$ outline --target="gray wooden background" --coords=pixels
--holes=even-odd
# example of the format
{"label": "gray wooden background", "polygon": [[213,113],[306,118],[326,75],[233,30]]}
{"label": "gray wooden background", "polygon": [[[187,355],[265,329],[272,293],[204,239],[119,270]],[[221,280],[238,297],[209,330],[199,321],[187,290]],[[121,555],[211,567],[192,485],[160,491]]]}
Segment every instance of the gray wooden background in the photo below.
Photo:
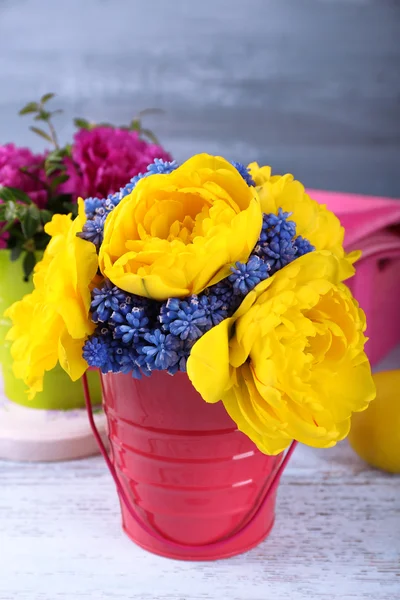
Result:
{"label": "gray wooden background", "polygon": [[47,91],[57,92],[64,114],[57,121],[62,140],[71,137],[73,115],[125,124],[140,108],[157,107],[164,109],[164,115],[147,119],[147,124],[155,127],[162,141],[180,161],[195,152],[206,151],[242,161],[253,160],[273,164],[277,172],[293,171],[307,186],[400,197],[399,157],[400,133],[400,0],[64,0],[0,0],[0,142],[13,141],[40,149],[43,143],[28,131],[28,119],[15,116],[22,104]]}

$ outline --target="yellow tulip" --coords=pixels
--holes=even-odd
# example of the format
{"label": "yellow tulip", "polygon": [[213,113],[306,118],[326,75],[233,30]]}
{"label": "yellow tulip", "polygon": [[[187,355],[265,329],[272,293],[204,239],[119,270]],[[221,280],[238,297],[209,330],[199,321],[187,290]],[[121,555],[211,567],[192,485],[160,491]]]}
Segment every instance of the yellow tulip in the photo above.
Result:
{"label": "yellow tulip", "polygon": [[107,218],[104,229],[104,239],[100,249],[99,260],[102,273],[116,285],[125,291],[161,301],[171,297],[181,297],[200,292],[210,285],[219,281],[228,275],[230,266],[237,261],[246,261],[255,246],[261,230],[262,216],[259,199],[254,188],[249,187],[235,168],[223,158],[202,154],[193,157],[170,174],[153,175],[140,181],[130,195],[126,196]]}
{"label": "yellow tulip", "polygon": [[14,361],[13,369],[16,377],[24,380],[29,389],[30,398],[43,389],[43,377],[45,372],[55,367],[58,362],[74,381],[80,378],[88,366],[82,355],[82,347],[87,336],[93,332],[94,326],[89,317],[90,297],[90,284],[96,275],[98,264],[95,246],[91,243],[77,237],[85,222],[84,205],[80,199],[78,216],[74,221],[68,215],[54,215],[52,221],[45,226],[46,231],[52,238],[47,247],[42,260],[36,265],[33,279],[35,288],[33,292],[11,306],[5,313],[11,320],[13,325],[8,334],[8,339],[13,341],[11,350]]}
{"label": "yellow tulip", "polygon": [[352,275],[353,268],[348,261],[327,251],[316,251],[300,258],[288,265],[260,284],[248,294],[235,314],[212,329],[197,341],[192,349],[187,365],[187,372],[194,386],[207,403],[222,400],[227,411],[239,428],[266,454],[279,454],[294,440],[316,447],[329,447],[345,437],[349,430],[351,413],[365,409],[375,394],[369,363],[364,351],[365,316],[342,281]]}

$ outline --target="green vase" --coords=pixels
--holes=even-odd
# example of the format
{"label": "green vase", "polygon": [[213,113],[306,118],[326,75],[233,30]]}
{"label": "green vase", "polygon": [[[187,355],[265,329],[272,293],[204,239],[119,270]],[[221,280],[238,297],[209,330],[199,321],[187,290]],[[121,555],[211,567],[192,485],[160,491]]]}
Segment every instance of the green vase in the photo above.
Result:
{"label": "green vase", "polygon": [[[11,343],[5,340],[6,335],[12,323],[4,317],[4,311],[13,303],[32,291],[33,287],[32,278],[26,283],[23,278],[22,260],[10,261],[10,250],[0,250],[0,366],[3,376],[5,396],[10,400],[21,405],[36,409],[57,410],[68,410],[83,407],[85,403],[81,382],[72,382],[69,377],[59,365],[50,372],[46,372],[44,378],[43,391],[37,394],[33,400],[29,400],[26,393],[27,389],[24,383],[20,380],[15,378],[12,371],[12,360],[10,352]],[[92,404],[101,404],[101,387],[99,374],[94,371],[87,374],[91,393]]]}

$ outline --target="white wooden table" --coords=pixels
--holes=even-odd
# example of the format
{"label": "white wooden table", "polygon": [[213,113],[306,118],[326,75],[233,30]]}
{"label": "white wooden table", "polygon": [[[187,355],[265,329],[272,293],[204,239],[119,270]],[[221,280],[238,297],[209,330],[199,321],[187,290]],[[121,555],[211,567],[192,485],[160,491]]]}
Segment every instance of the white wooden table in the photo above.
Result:
{"label": "white wooden table", "polygon": [[[332,450],[318,451],[303,447],[297,449],[280,485],[276,523],[270,537],[257,548],[244,555],[213,563],[185,563],[153,556],[135,546],[123,533],[120,526],[119,506],[111,479],[101,457],[66,463],[36,464],[0,463],[0,600],[206,600],[395,600],[400,599],[400,477],[392,476],[370,469],[355,456],[347,444],[343,443]],[[400,366],[400,351],[383,366]]]}

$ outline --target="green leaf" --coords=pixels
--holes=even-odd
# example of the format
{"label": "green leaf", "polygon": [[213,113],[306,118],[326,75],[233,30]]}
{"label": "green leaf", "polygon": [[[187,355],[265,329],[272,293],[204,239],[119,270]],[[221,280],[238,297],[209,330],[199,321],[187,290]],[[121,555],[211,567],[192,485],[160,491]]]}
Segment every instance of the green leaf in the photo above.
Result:
{"label": "green leaf", "polygon": [[55,94],[53,93],[45,93],[41,98],[40,102],[43,104],[44,104],[54,97],[55,97]]}
{"label": "green leaf", "polygon": [[29,208],[29,206],[21,204],[18,204],[17,210],[18,214],[18,218],[21,222],[23,220]]}
{"label": "green leaf", "polygon": [[159,144],[159,142],[157,138],[153,132],[151,130],[147,129],[141,129],[141,134],[147,137],[149,140],[155,144]]}
{"label": "green leaf", "polygon": [[52,190],[54,191],[58,186],[67,181],[68,181],[69,177],[67,174],[62,174],[53,178],[50,185]]}
{"label": "green leaf", "polygon": [[62,161],[63,158],[69,154],[70,149],[68,146],[64,148],[59,148],[55,149],[50,152],[49,153],[46,158],[46,161],[51,162],[58,162]]}
{"label": "green leaf", "polygon": [[73,213],[73,216],[76,216],[77,209],[77,205],[74,203],[72,203],[72,198],[70,194],[59,194],[54,196],[50,197],[47,208],[54,214],[67,214],[71,212]]}
{"label": "green leaf", "polygon": [[43,209],[40,212],[41,222],[42,220],[43,225],[52,220],[52,214],[50,211]]}
{"label": "green leaf", "polygon": [[46,166],[45,170],[47,177],[49,177],[55,173],[61,170],[65,170],[65,166],[60,163],[51,163],[47,166]]}
{"label": "green leaf", "polygon": [[78,128],[89,130],[91,129],[91,123],[85,119],[83,118],[75,118],[74,121],[74,125]]}
{"label": "green leaf", "polygon": [[140,131],[141,129],[141,123],[139,119],[133,119],[130,124],[129,129],[135,131]]}
{"label": "green leaf", "polygon": [[4,201],[4,202],[8,202],[16,200],[16,198],[12,191],[7,187],[0,187],[0,199]]}
{"label": "green leaf", "polygon": [[76,203],[70,202],[65,202],[64,205],[64,207],[66,211],[69,215],[70,212],[72,214],[72,218],[75,218],[78,214],[78,206]]}
{"label": "green leaf", "polygon": [[13,187],[0,186],[0,198],[4,200],[5,202],[18,200],[28,204],[32,204],[32,202],[28,195],[23,191]]}
{"label": "green leaf", "polygon": [[28,281],[31,274],[35,266],[36,262],[36,258],[34,252],[27,252],[24,257],[23,262],[24,281]]}
{"label": "green leaf", "polygon": [[32,126],[29,129],[38,135],[42,137],[51,143],[53,142],[52,138],[43,130],[39,128]]}
{"label": "green leaf", "polygon": [[34,118],[35,121],[39,121],[41,120],[47,122],[51,116],[51,113],[43,110],[41,110]]}
{"label": "green leaf", "polygon": [[23,115],[31,113],[36,112],[40,109],[39,105],[35,102],[29,102],[19,111],[19,115]]}
{"label": "green leaf", "polygon": [[43,231],[44,232],[39,232],[35,237],[35,246],[36,250],[45,250],[50,240],[50,236]]}
{"label": "green leaf", "polygon": [[33,237],[37,231],[40,225],[40,211],[36,205],[32,204],[28,209],[26,213],[21,221],[21,225],[23,233],[26,239],[29,239]]}
{"label": "green leaf", "polygon": [[17,208],[18,207],[17,203],[11,200],[10,200],[6,203],[6,207],[4,217],[6,222],[12,221],[16,219],[18,215]]}
{"label": "green leaf", "polygon": [[10,255],[11,261],[17,261],[20,256],[22,251],[22,247],[18,245],[12,248],[11,251]]}

